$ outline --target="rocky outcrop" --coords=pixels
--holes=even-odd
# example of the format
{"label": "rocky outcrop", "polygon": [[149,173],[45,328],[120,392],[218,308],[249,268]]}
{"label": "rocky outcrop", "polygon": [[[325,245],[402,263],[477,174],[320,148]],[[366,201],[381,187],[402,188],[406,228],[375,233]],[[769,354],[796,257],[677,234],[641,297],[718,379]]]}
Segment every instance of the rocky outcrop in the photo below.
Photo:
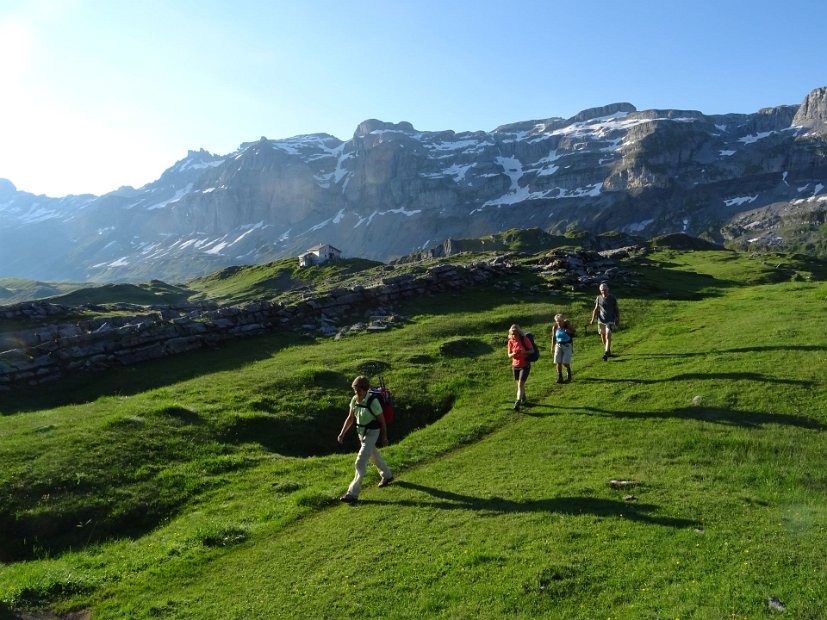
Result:
{"label": "rocky outcrop", "polygon": [[635,274],[618,266],[617,260],[622,258],[645,255],[648,251],[647,247],[636,245],[599,252],[587,250],[572,251],[568,250],[554,250],[545,255],[539,262],[545,275],[555,280],[558,284],[579,287],[595,287],[603,282],[614,283],[622,283],[627,286],[636,287],[639,281]]}
{"label": "rocky outcrop", "polygon": [[813,91],[807,96],[799,107],[792,121],[792,125],[807,128],[822,133],[827,133],[827,86]]}
{"label": "rocky outcrop", "polygon": [[597,118],[607,117],[619,113],[631,113],[637,111],[636,107],[630,103],[624,102],[598,107],[592,108],[582,111],[568,120],[573,123],[577,123]]}
{"label": "rocky outcrop", "polygon": [[748,211],[733,218],[722,230],[724,237],[733,246],[742,250],[771,248],[776,250],[791,249],[817,252],[825,250],[822,230],[827,218],[827,194],[789,203],[783,202]]}

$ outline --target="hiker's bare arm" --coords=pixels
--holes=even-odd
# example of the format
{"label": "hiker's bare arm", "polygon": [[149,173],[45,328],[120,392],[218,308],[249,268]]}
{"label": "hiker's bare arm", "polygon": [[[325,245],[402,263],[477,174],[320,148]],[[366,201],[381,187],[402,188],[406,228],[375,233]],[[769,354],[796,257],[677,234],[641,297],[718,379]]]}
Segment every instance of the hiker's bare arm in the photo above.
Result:
{"label": "hiker's bare arm", "polygon": [[350,411],[344,423],[341,431],[337,439],[339,444],[343,444],[344,437],[347,432],[354,423],[354,415],[352,411]]}

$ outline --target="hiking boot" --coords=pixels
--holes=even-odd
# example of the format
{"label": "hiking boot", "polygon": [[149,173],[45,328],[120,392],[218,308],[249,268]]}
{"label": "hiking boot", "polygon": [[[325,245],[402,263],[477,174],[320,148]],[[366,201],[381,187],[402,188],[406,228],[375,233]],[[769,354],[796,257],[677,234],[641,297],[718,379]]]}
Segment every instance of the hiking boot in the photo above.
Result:
{"label": "hiking boot", "polygon": [[513,407],[515,411],[519,411],[520,409],[521,404],[519,400],[518,400],[516,401],[515,402],[514,407]]}
{"label": "hiking boot", "polygon": [[556,382],[557,384],[561,384],[564,383],[562,375],[558,375],[557,381]]}
{"label": "hiking boot", "polygon": [[353,504],[357,503],[358,499],[354,496],[349,494],[345,494],[339,498],[341,502],[349,504]]}
{"label": "hiking boot", "polygon": [[609,357],[609,353],[604,353],[604,356],[603,354],[602,358],[604,362],[607,361],[608,357]]}
{"label": "hiking boot", "polygon": [[567,378],[565,382],[566,383],[570,383],[572,380],[572,374],[568,374]]}
{"label": "hiking boot", "polygon": [[381,479],[377,486],[381,488],[383,488],[387,486],[394,480],[394,476],[389,477],[385,479],[385,478]]}

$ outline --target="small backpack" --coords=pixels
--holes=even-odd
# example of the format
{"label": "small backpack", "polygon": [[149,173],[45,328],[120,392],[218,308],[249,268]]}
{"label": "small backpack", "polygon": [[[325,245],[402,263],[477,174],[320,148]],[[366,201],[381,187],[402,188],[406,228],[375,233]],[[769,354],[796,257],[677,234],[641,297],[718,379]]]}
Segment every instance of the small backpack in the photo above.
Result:
{"label": "small backpack", "polygon": [[382,410],[386,424],[390,424],[394,421],[395,415],[395,407],[393,397],[391,391],[386,388],[383,378],[379,376],[379,386],[369,388],[366,405],[369,409],[372,401],[378,398],[382,406]]}
{"label": "small backpack", "polygon": [[536,344],[534,339],[534,335],[530,332],[524,333],[524,337],[529,340],[533,349],[533,353],[529,354],[526,359],[530,362],[535,362],[539,359],[540,353],[540,349]]}

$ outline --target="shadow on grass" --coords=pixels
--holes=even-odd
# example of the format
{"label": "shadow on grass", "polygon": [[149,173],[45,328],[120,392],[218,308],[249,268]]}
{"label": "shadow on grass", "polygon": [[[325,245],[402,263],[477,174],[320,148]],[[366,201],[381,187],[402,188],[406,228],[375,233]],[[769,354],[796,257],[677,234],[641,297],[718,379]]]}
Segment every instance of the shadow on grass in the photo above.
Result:
{"label": "shadow on grass", "polygon": [[635,288],[630,288],[619,286],[613,288],[622,297],[629,299],[650,299],[654,298],[687,301],[691,301],[721,296],[729,289],[741,285],[737,282],[718,278],[712,275],[695,272],[687,268],[671,268],[678,266],[672,263],[641,258],[628,267],[643,277],[640,285]]}
{"label": "shadow on grass", "polygon": [[669,377],[657,379],[633,378],[583,378],[578,380],[583,383],[626,383],[649,384],[665,383],[675,381],[700,380],[714,380],[718,379],[736,381],[755,381],[808,388],[814,385],[813,381],[778,378],[757,373],[745,372],[718,373],[712,372],[705,372],[703,373],[685,373]]}
{"label": "shadow on grass", "polygon": [[198,350],[127,366],[113,368],[97,373],[78,374],[69,378],[35,387],[18,389],[4,394],[0,409],[0,416],[17,414],[62,406],[88,403],[105,396],[129,396],[195,378],[207,373],[233,370],[253,362],[267,359],[284,347],[305,344],[314,344],[314,340],[294,337],[294,342],[280,335],[262,337],[255,340],[255,346],[247,339],[224,343],[218,348]]}
{"label": "shadow on grass", "polygon": [[686,407],[660,412],[625,411],[613,411],[591,407],[561,407],[548,407],[552,410],[549,414],[529,413],[525,414],[538,416],[553,415],[554,411],[585,412],[613,418],[642,419],[680,419],[695,420],[718,424],[754,428],[769,425],[789,426],[822,431],[827,429],[827,425],[811,418],[799,415],[766,413],[739,411],[730,409],[711,407]]}
{"label": "shadow on grass", "polygon": [[458,338],[444,342],[440,346],[440,353],[444,356],[448,357],[467,358],[473,358],[488,354],[494,351],[494,348],[489,344],[475,338]]}
{"label": "shadow on grass", "polygon": [[[724,349],[717,349],[715,353],[733,354],[744,353],[772,352],[775,351],[787,353],[791,351],[818,352],[822,352],[827,351],[827,347],[818,345],[766,345],[759,346]],[[645,354],[631,353],[624,354],[624,357],[633,358],[677,358],[703,356],[710,356],[710,351],[699,351],[697,352],[652,353]]]}
{"label": "shadow on grass", "polygon": [[[334,453],[355,453],[359,448],[359,442],[354,428],[347,432],[343,447],[336,442],[336,435],[347,414],[341,407],[315,410],[304,415],[278,415],[276,409],[268,409],[261,405],[259,414],[229,417],[226,425],[217,435],[222,442],[239,445],[247,443],[258,444],[267,451],[298,458],[327,455]],[[454,404],[454,397],[448,397],[440,400],[412,400],[407,403],[404,411],[400,411],[388,431],[393,442],[397,443],[416,430],[434,423],[451,410]]]}
{"label": "shadow on grass", "polygon": [[592,515],[600,517],[621,517],[628,520],[677,528],[695,527],[698,522],[688,519],[647,514],[657,511],[658,507],[651,504],[632,504],[622,501],[588,497],[557,497],[548,499],[517,501],[498,497],[482,498],[450,492],[435,488],[399,480],[393,485],[426,494],[430,498],[422,500],[409,499],[394,501],[366,499],[360,499],[360,503],[369,504],[382,504],[420,508],[434,508],[444,510],[469,510],[480,513],[484,516],[495,516],[501,514],[542,512],[556,514],[579,515]]}

